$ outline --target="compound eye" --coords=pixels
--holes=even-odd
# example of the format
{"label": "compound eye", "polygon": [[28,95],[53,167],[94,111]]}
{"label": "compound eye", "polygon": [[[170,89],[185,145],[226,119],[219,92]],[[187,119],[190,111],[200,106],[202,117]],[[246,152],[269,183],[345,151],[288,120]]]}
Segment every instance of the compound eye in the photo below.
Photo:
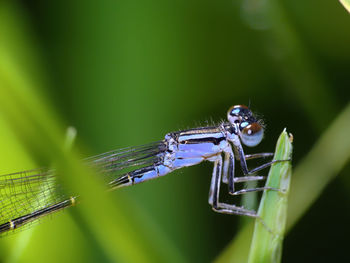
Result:
{"label": "compound eye", "polygon": [[264,130],[260,124],[255,122],[246,126],[241,132],[241,139],[242,141],[246,146],[253,147],[259,144],[263,138],[263,136]]}
{"label": "compound eye", "polygon": [[232,106],[228,111],[227,115],[227,119],[228,119],[231,124],[232,122],[232,124],[241,122],[242,118],[242,117],[246,111],[249,111],[248,107],[244,105],[234,105],[236,106]]}

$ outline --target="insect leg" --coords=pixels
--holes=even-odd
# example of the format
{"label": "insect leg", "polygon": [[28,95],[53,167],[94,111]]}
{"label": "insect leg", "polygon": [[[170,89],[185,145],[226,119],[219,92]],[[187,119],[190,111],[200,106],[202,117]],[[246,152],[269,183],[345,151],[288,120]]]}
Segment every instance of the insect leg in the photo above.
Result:
{"label": "insect leg", "polygon": [[220,188],[222,168],[223,163],[221,155],[218,155],[216,161],[214,161],[214,167],[213,172],[210,189],[209,196],[209,203],[212,207],[214,211],[221,213],[228,214],[232,214],[243,215],[256,218],[257,216],[255,211],[246,209],[245,208],[230,204],[224,203],[219,202]]}
{"label": "insect leg", "polygon": [[[239,145],[234,145],[235,149],[236,147],[236,152],[238,153],[238,157],[240,161],[240,164],[242,168],[244,175],[249,175],[266,168],[270,166],[274,163],[281,162],[290,161],[290,159],[282,160],[274,160],[261,165],[251,170],[248,170],[248,169],[244,152],[242,147],[239,143]],[[248,155],[248,156],[251,160],[253,155]],[[260,157],[254,157],[256,158],[260,158],[261,154],[257,154],[257,156],[260,156]]]}
{"label": "insect leg", "polygon": [[257,153],[253,154],[247,154],[245,155],[245,159],[248,160],[260,158],[264,158],[273,156],[275,154],[273,153]]}

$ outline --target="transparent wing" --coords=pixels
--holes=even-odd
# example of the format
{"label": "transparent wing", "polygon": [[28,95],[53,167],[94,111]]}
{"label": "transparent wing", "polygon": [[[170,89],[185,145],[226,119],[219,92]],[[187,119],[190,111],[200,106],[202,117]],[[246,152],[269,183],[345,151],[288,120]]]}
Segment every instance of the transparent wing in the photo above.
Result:
{"label": "transparent wing", "polygon": [[0,176],[0,224],[3,224],[19,217],[30,214],[37,210],[58,202],[65,198],[61,191],[59,191],[59,187],[56,182],[56,178],[53,170],[43,169],[36,169],[32,170],[9,174]]}
{"label": "transparent wing", "polygon": [[[64,201],[71,197],[64,192],[61,185],[57,181],[57,176],[54,169],[49,169],[42,168],[4,175],[0,175],[0,226],[7,223],[12,220],[22,217]],[[83,161],[88,165],[97,170],[102,174],[107,185],[107,183],[132,170],[140,167],[147,166],[161,162],[166,146],[164,140],[135,147],[131,147],[115,150],[88,158]],[[75,196],[80,195],[77,192]]]}
{"label": "transparent wing", "polygon": [[107,181],[110,179],[116,179],[116,175],[120,174],[120,170],[124,170],[122,172],[123,175],[127,169],[135,169],[135,167],[143,166],[147,166],[153,164],[158,164],[161,160],[166,149],[166,145],[164,141],[159,141],[135,147],[131,147],[115,150],[98,155],[85,159],[88,164],[98,169],[103,174],[108,177]]}

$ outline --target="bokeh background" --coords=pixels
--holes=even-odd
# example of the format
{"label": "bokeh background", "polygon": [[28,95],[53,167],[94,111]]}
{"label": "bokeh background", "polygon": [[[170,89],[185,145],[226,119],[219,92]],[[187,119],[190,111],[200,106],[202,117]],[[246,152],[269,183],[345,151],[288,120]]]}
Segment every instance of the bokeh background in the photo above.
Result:
{"label": "bokeh background", "polygon": [[[338,1],[252,0],[121,1],[0,1],[0,58],[10,62],[18,72],[18,78],[31,83],[29,93],[40,98],[39,102],[47,106],[55,115],[62,131],[71,125],[77,129],[76,145],[83,157],[114,149],[160,140],[167,132],[205,125],[225,119],[227,109],[234,104],[249,104],[253,110],[262,116],[267,126],[264,142],[250,152],[273,151],[278,136],[285,126],[295,136],[293,162],[296,167],[349,102],[350,46],[350,16]],[[207,202],[212,165],[207,163],[178,171],[161,179],[112,193],[107,197],[117,202],[123,200],[136,211],[131,221],[137,229],[142,228],[145,245],[163,253],[169,261],[212,262],[235,237],[242,224],[240,217],[223,215],[212,212]],[[350,166],[341,167],[335,179],[331,181],[304,216],[298,221],[285,238],[282,262],[340,262],[348,258],[350,187]],[[92,231],[86,229],[76,214],[69,209],[41,222],[28,236],[11,235],[0,240],[0,261],[15,262],[103,262],[113,261]],[[7,162],[1,160],[1,174],[28,168],[9,147],[0,149],[2,155],[12,159]],[[28,166],[36,167],[47,164],[35,158]],[[0,82],[0,95],[4,101],[10,101],[2,91],[4,82]],[[120,249],[137,254],[137,246]],[[35,149],[27,151],[28,156],[35,156]],[[110,231],[118,235],[118,225]],[[103,241],[113,247],[113,239]],[[325,159],[330,149],[323,149]],[[313,189],[312,183],[302,187]],[[5,138],[12,137],[10,129]],[[16,136],[11,138],[16,145]]]}

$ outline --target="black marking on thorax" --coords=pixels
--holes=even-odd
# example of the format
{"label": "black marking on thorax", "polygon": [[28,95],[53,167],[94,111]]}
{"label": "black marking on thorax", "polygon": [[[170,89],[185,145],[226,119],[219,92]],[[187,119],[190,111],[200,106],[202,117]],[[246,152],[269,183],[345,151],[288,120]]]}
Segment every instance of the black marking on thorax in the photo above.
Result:
{"label": "black marking on thorax", "polygon": [[198,128],[179,132],[178,135],[178,143],[183,144],[195,144],[208,143],[212,143],[216,145],[220,144],[221,141],[226,140],[225,136],[220,127],[201,127],[203,128]]}
{"label": "black marking on thorax", "polygon": [[224,137],[214,138],[216,137],[203,137],[205,138],[201,138],[191,139],[185,140],[180,143],[185,144],[194,144],[209,143],[213,143],[215,145],[219,145],[221,141],[226,140],[226,138]]}

